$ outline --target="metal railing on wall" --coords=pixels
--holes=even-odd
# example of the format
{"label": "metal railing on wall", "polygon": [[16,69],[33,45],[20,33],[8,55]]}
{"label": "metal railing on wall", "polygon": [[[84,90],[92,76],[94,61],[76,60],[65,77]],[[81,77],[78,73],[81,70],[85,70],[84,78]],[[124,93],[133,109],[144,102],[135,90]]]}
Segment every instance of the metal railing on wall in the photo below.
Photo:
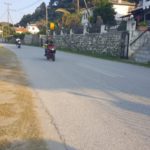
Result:
{"label": "metal railing on wall", "polygon": [[[134,44],[143,37],[144,34],[148,31],[150,31],[148,28],[147,30],[143,31],[139,36],[130,43],[130,47],[131,46]],[[146,41],[144,39],[145,42],[143,44],[147,41],[147,38]]]}
{"label": "metal railing on wall", "polygon": [[71,28],[68,28],[56,29],[55,32],[56,35],[60,35],[61,33],[64,34],[84,34],[85,32],[88,33],[100,33],[101,31],[101,26],[99,26],[93,25],[89,27],[81,26],[75,26]]}

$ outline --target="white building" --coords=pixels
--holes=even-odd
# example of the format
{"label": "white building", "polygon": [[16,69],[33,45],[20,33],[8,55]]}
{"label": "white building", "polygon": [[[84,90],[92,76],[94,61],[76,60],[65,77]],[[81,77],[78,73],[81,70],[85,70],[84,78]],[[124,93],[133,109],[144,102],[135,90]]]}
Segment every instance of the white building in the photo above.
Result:
{"label": "white building", "polygon": [[81,20],[81,24],[84,26],[87,26],[89,22],[89,17],[93,16],[93,12],[94,8],[90,8],[86,9],[84,7],[81,11],[82,16]]}
{"label": "white building", "polygon": [[0,28],[0,34],[1,36],[3,32]]}
{"label": "white building", "polygon": [[35,34],[39,33],[40,30],[39,29],[36,25],[37,24],[27,24],[27,27],[26,27],[29,33],[30,32],[31,34]]}
{"label": "white building", "polygon": [[140,0],[137,6],[132,12],[132,14],[134,15],[134,19],[135,17],[137,22],[138,23],[142,21],[146,21],[149,22],[150,25],[150,0]]}
{"label": "white building", "polygon": [[150,8],[150,0],[140,0],[138,4],[137,8],[142,8],[143,10],[146,9]]}
{"label": "white building", "polygon": [[[136,4],[132,3],[122,0],[110,0],[110,1],[113,5],[113,7],[116,13],[115,18],[117,21],[121,21],[121,18],[119,17],[123,16],[128,15],[128,14],[131,10],[135,9],[135,5]],[[88,8],[88,11],[87,9],[83,9],[81,10],[82,16],[82,17],[81,21],[82,25],[87,25],[89,21],[88,20],[90,16],[93,16],[93,13],[94,7],[92,8]]]}
{"label": "white building", "polygon": [[116,13],[115,18],[117,21],[121,20],[120,16],[121,17],[122,16],[128,15],[130,11],[134,9],[135,8],[135,4],[133,3],[128,2],[123,0],[110,0],[110,1],[113,5],[113,7]]}

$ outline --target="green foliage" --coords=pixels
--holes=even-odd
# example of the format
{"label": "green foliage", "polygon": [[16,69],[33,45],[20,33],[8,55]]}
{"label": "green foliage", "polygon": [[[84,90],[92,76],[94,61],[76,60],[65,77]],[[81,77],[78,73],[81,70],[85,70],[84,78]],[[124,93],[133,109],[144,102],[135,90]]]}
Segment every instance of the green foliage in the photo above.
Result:
{"label": "green foliage", "polygon": [[138,26],[148,26],[148,23],[146,21],[142,21],[138,23]]}
{"label": "green foliage", "polygon": [[44,25],[41,29],[40,27],[40,32],[37,34],[46,34],[46,27]]}
{"label": "green foliage", "polygon": [[[111,25],[115,23],[114,15],[115,13],[113,9],[111,3],[110,5],[109,0],[86,0],[88,7],[92,7],[95,6],[96,8],[94,12],[94,16],[92,20],[92,22],[96,22],[96,20],[97,16],[101,16],[105,24],[110,25],[111,23]],[[76,1],[72,0],[51,0],[49,1],[48,10],[48,17],[49,21],[57,22],[61,21],[63,14],[59,12],[56,12],[56,9],[61,8],[63,8],[67,10],[72,13],[75,13],[76,7]],[[44,2],[38,7],[37,8],[33,14],[30,14],[24,15],[20,22],[18,24],[25,27],[27,24],[28,23],[35,23],[41,20],[45,20],[46,16],[46,5]],[[80,4],[80,8],[85,8],[85,5],[84,0],[79,0]],[[44,27],[45,25],[46,24],[42,24],[42,26],[40,29],[43,34],[45,31]],[[57,5],[54,4],[57,2]]]}
{"label": "green foliage", "polygon": [[95,23],[94,22],[94,17],[92,16],[91,15],[88,19],[91,24]]}
{"label": "green foliage", "polygon": [[115,14],[116,14],[111,3],[104,1],[105,2],[101,1],[101,3],[94,9],[93,14],[94,19],[94,23],[96,23],[97,16],[101,16],[102,19],[104,24],[111,26],[109,25],[115,25],[116,21],[115,20]]}
{"label": "green foliage", "polygon": [[62,17],[62,22],[64,26],[69,28],[79,25],[81,21],[81,14],[73,13],[71,14],[64,14],[63,19]]}
{"label": "green foliage", "polygon": [[31,14],[27,14],[29,15],[24,15],[20,22],[18,23],[20,26],[24,26],[24,27],[28,24],[26,23],[30,23],[32,19],[32,18]]}
{"label": "green foliage", "polygon": [[6,38],[10,37],[11,36],[15,33],[15,31],[13,27],[9,25],[5,25],[5,27],[4,25],[2,31],[3,29],[3,37]]}
{"label": "green foliage", "polygon": [[[53,22],[57,22],[56,21],[61,19],[62,17],[62,13],[60,13],[56,12],[56,9],[60,8],[64,8],[69,11],[71,12],[75,12],[75,7],[73,1],[74,0],[63,0],[57,1],[58,3],[59,4],[55,5],[56,0],[51,0],[49,3],[48,7],[47,5],[48,15],[48,20]],[[37,8],[33,14],[30,14],[24,15],[20,22],[18,24],[25,27],[27,24],[28,23],[36,23],[38,21],[42,20],[46,18],[46,5],[44,2],[38,7]],[[43,30],[42,32],[45,32],[43,27],[42,31]]]}
{"label": "green foliage", "polygon": [[88,6],[92,7],[93,6],[97,6],[102,4],[106,4],[110,1],[108,0],[86,0],[88,5]]}
{"label": "green foliage", "polygon": [[24,26],[24,28],[27,24],[28,23],[33,23],[42,19],[45,18],[46,12],[45,14],[46,11],[45,10],[46,8],[45,3],[43,3],[38,7],[37,8],[33,14],[30,14],[24,15],[20,22],[18,23],[20,26]]}
{"label": "green foliage", "polygon": [[[58,3],[57,8],[64,8],[71,12],[75,12],[75,9],[76,1],[70,0],[60,0]],[[55,0],[55,1],[56,1],[57,0]],[[53,7],[54,7],[54,6],[53,5]],[[55,8],[56,8],[56,7],[55,6]]]}
{"label": "green foliage", "polygon": [[[25,35],[24,33],[19,34],[21,33],[15,33],[14,36],[15,40],[16,38],[20,38],[22,41],[24,39]],[[26,32],[26,34],[27,34],[27,33]]]}
{"label": "green foliage", "polygon": [[118,31],[126,31],[127,23],[126,21],[121,21],[121,22],[118,28]]}

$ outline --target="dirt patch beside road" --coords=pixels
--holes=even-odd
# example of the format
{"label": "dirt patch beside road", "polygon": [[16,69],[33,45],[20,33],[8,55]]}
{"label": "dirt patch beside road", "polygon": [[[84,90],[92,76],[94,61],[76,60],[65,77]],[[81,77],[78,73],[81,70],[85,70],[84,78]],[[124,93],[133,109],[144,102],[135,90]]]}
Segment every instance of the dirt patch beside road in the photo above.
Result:
{"label": "dirt patch beside road", "polygon": [[46,146],[44,141],[40,139],[42,139],[42,129],[41,131],[39,120],[37,119],[34,102],[34,98],[26,80],[26,76],[23,71],[22,71],[18,61],[15,54],[6,49],[2,47],[0,47],[0,150],[8,150],[6,149],[13,150],[46,150]]}

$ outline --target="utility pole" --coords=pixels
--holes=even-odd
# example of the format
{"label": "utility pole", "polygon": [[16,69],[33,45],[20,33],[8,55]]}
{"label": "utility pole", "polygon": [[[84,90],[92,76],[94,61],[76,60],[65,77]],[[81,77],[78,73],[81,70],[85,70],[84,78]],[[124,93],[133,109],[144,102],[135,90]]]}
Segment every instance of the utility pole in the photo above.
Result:
{"label": "utility pole", "polygon": [[45,17],[46,21],[46,39],[48,36],[48,9],[45,3],[46,15],[46,19]]}
{"label": "utility pole", "polygon": [[7,22],[9,23],[10,10],[10,7],[11,3],[6,3],[6,2],[3,4],[7,5]]}
{"label": "utility pole", "polygon": [[86,0],[84,0],[84,2],[87,12],[89,18],[90,15],[87,4]]}
{"label": "utility pole", "polygon": [[80,6],[79,2],[81,1],[79,0],[77,0],[77,13],[79,13]]}
{"label": "utility pole", "polygon": [[7,28],[6,36],[8,36],[10,34],[9,31],[10,30],[9,27],[9,23],[10,11],[10,7],[11,3],[6,3],[6,2],[3,4],[7,5],[7,25],[8,23]]}

